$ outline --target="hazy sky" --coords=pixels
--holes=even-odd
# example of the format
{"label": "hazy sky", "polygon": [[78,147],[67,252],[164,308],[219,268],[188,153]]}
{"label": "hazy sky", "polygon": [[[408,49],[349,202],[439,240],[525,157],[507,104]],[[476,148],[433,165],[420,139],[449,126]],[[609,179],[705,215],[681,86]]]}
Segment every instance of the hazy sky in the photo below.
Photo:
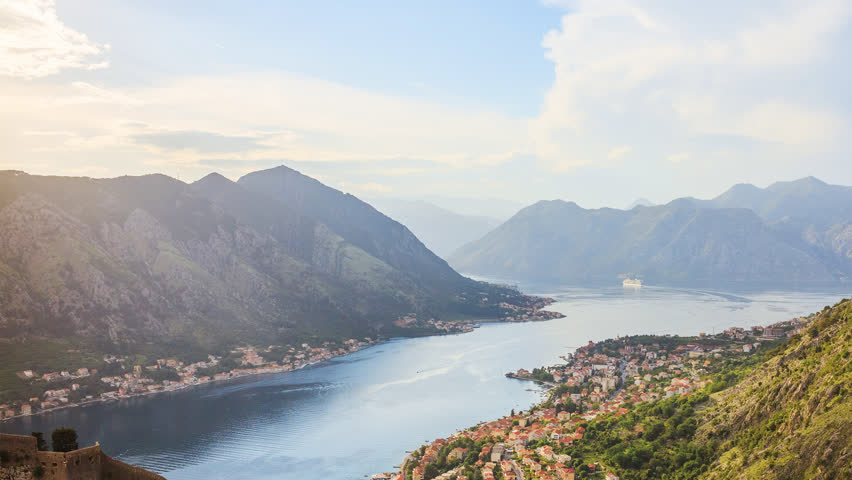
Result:
{"label": "hazy sky", "polygon": [[234,179],[247,172],[284,163],[340,189],[367,197],[500,197],[524,203],[562,197],[588,207],[625,206],[640,196],[660,203],[685,194],[708,198],[741,181],[760,185],[812,175],[833,183],[852,185],[852,29],[852,1],[764,1],[670,2],[474,0],[386,1],[98,1],[0,0],[0,169],[19,169],[34,173],[99,177],[160,172],[190,181],[216,170]]}

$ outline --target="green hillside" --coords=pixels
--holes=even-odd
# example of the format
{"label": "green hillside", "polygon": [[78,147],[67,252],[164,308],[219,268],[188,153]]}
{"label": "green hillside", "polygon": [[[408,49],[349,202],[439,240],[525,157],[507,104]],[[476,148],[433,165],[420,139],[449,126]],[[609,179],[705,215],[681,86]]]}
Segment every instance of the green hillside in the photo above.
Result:
{"label": "green hillside", "polygon": [[734,387],[715,395],[711,407],[702,415],[703,423],[695,436],[699,444],[718,444],[716,457],[706,479],[831,479],[852,478],[852,301],[847,300],[823,311],[803,335],[790,341]]}
{"label": "green hillside", "polygon": [[[852,357],[852,301],[846,300],[819,313],[804,333],[766,353],[726,361],[711,377],[713,381],[704,389],[689,395],[640,404],[623,416],[604,416],[588,423],[583,441],[571,451],[576,466],[599,462],[624,480],[681,479],[730,480],[728,479],[852,479]],[[597,478],[583,472],[580,478]]]}

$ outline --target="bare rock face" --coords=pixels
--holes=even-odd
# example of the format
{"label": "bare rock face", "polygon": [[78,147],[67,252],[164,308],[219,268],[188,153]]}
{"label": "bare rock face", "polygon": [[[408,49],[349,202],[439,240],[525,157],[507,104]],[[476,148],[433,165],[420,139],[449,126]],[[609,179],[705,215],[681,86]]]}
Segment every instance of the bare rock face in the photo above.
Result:
{"label": "bare rock face", "polygon": [[852,223],[848,223],[835,226],[829,231],[827,235],[831,248],[836,254],[846,258],[852,259]]}
{"label": "bare rock face", "polygon": [[469,314],[493,315],[494,305],[462,305],[460,300],[483,286],[459,275],[425,248],[409,231],[362,202],[301,176],[289,188],[305,189],[326,203],[317,215],[348,208],[358,215],[329,216],[345,234],[331,228],[308,208],[294,211],[293,206],[214,175],[191,186],[161,175],[98,180],[83,178],[31,176],[20,172],[0,172],[0,336],[81,336],[117,343],[169,342],[206,347],[252,341],[268,343],[300,335],[366,335],[408,312],[428,311],[430,315],[462,308]]}

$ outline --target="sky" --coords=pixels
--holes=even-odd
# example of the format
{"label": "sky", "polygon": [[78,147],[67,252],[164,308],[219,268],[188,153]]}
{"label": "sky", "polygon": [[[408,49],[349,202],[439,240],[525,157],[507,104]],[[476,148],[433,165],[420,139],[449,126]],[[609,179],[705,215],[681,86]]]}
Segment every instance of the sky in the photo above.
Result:
{"label": "sky", "polygon": [[247,172],[285,164],[338,189],[367,198],[439,199],[462,210],[469,199],[496,199],[521,205],[558,197],[588,207],[625,207],[641,196],[659,204],[681,196],[713,197],[736,183],[767,184],[812,175],[831,183],[852,185],[852,61],[852,2],[845,0],[718,2],[519,0],[253,1],[0,0],[0,168],[40,174],[106,177],[162,173],[191,182],[215,170],[235,180]]}

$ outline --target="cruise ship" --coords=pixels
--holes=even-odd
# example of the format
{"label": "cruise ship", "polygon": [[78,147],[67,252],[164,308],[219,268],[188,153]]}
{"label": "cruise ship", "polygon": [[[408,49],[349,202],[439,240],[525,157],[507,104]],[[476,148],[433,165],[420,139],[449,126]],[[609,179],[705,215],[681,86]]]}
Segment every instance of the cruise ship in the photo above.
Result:
{"label": "cruise ship", "polygon": [[626,288],[639,288],[642,286],[642,282],[640,279],[636,278],[629,278],[629,277],[623,280],[623,287]]}

